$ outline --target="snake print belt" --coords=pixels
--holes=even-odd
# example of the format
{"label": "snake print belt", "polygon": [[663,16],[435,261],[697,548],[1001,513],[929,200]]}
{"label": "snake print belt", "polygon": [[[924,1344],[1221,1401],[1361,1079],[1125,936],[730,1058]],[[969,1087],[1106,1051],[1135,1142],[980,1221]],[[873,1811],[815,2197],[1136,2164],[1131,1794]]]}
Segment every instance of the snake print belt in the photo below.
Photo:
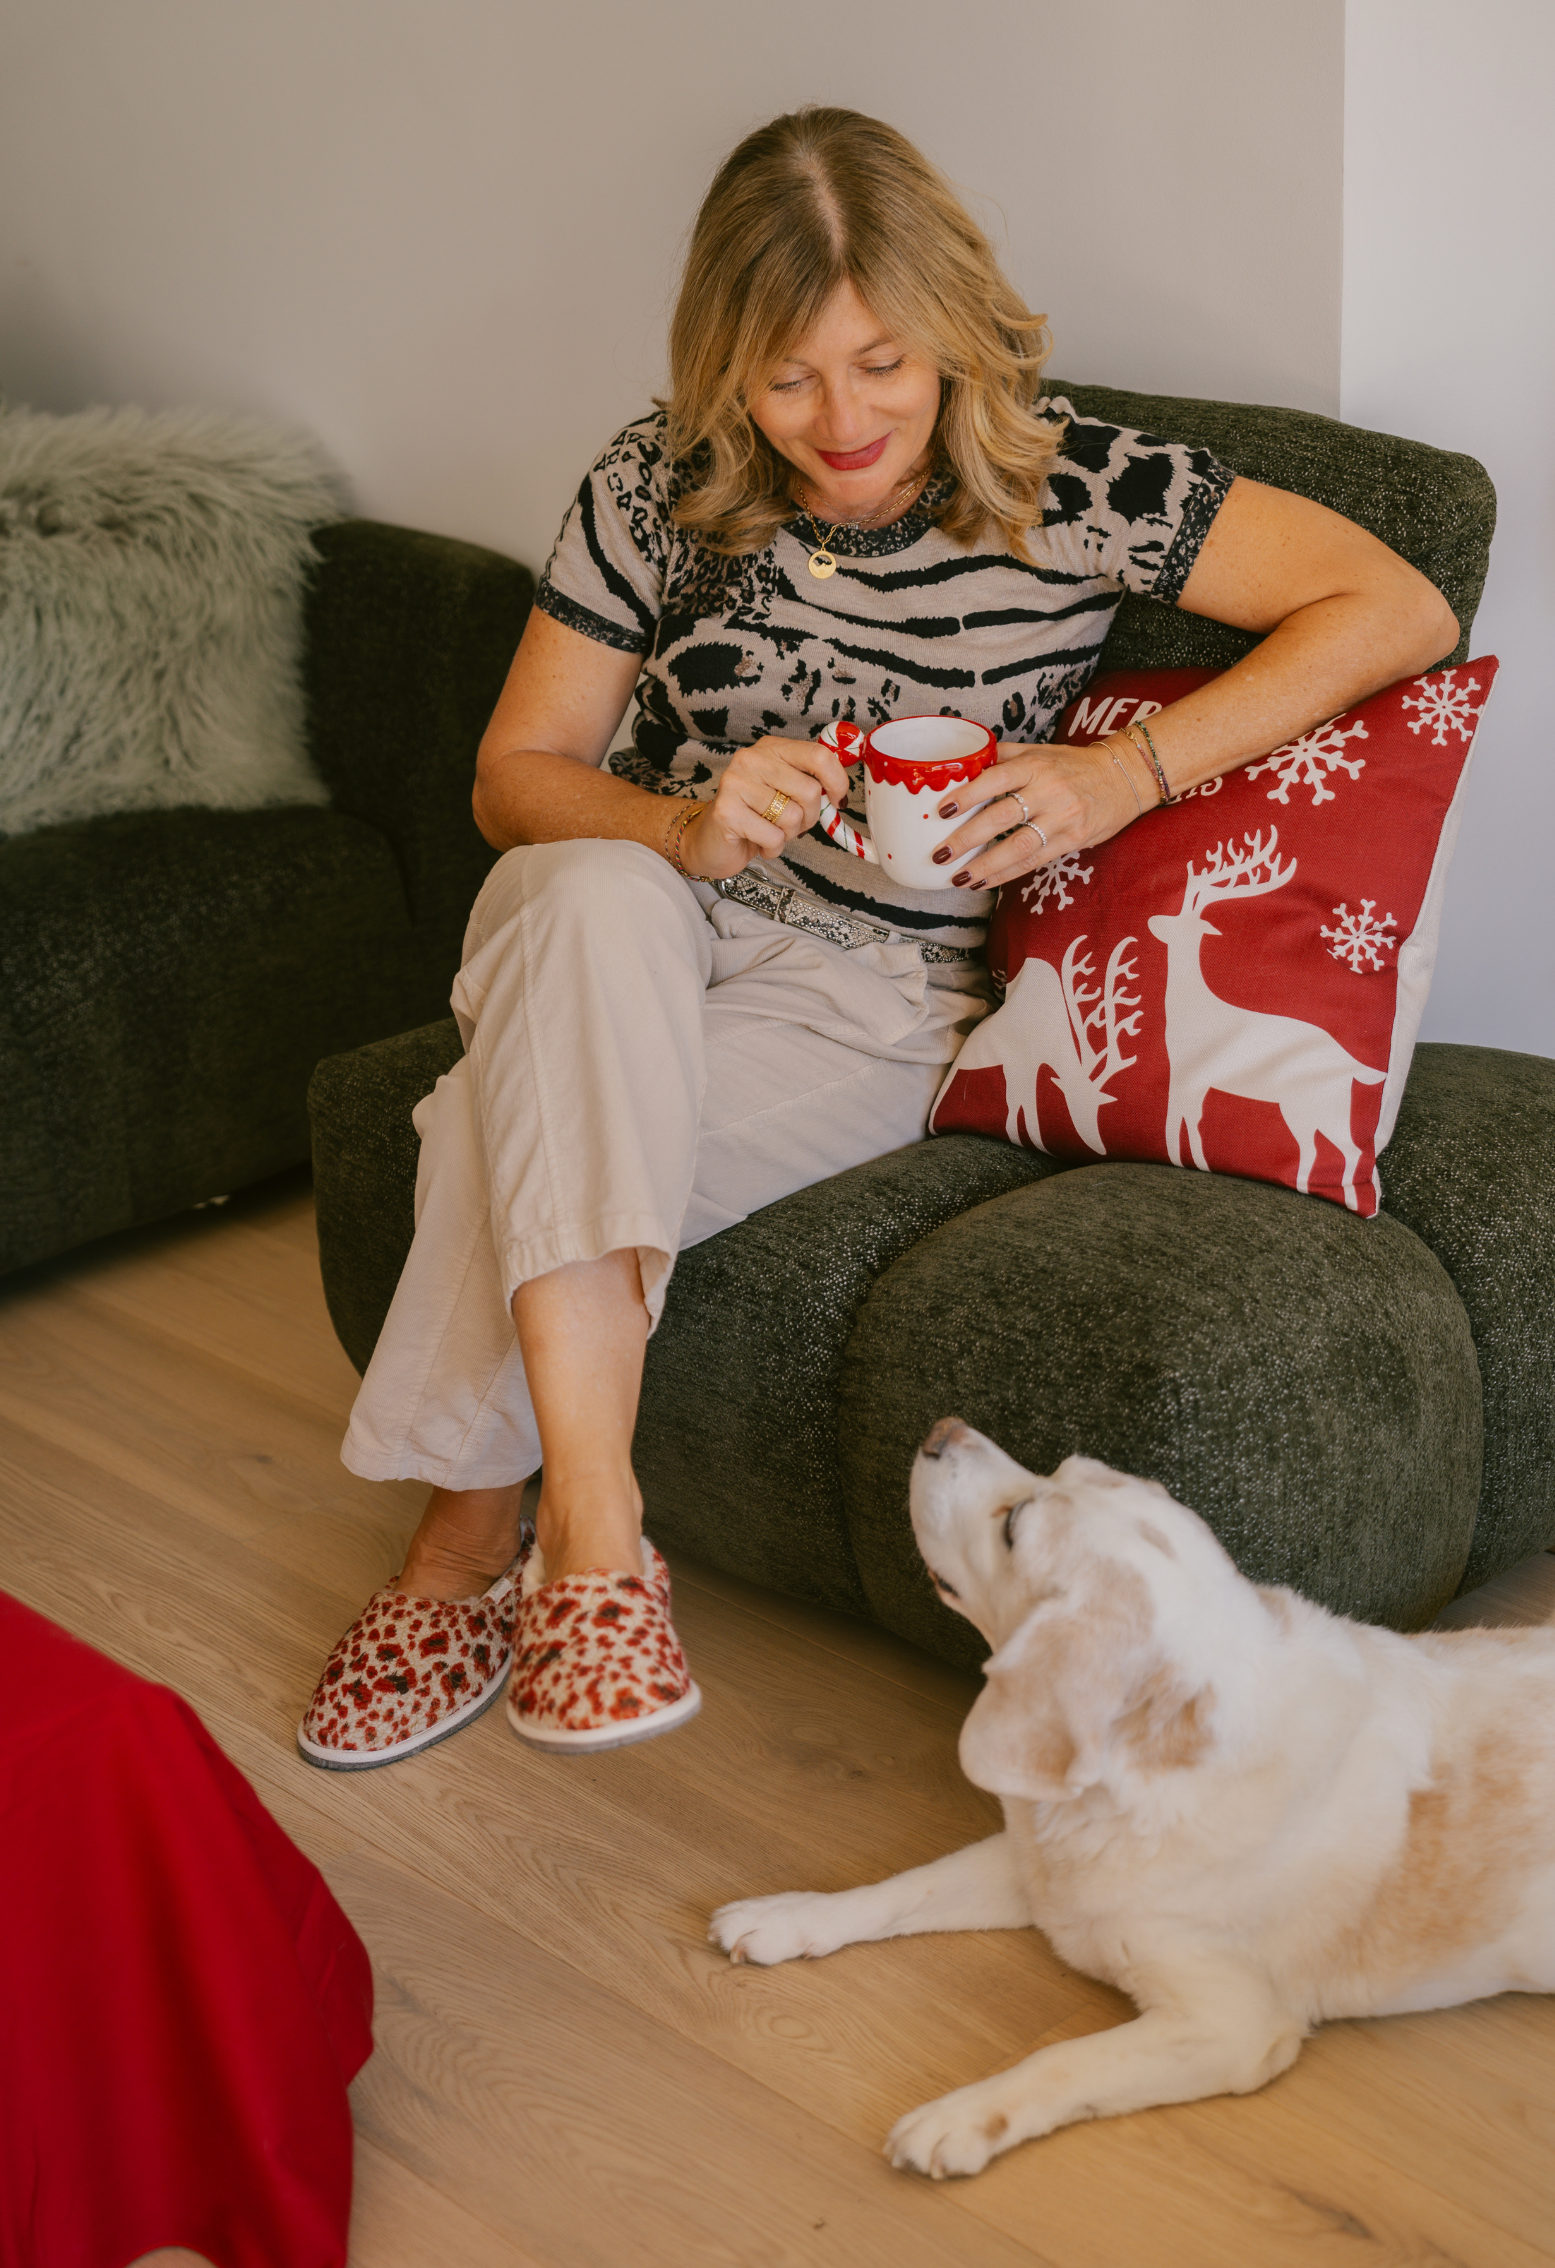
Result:
{"label": "snake print belt", "polygon": [[924,941],[821,905],[798,891],[744,873],[712,883],[719,894],[791,927],[817,935],[849,952],[876,943],[911,944],[927,964],[971,964],[980,957],[976,950]]}

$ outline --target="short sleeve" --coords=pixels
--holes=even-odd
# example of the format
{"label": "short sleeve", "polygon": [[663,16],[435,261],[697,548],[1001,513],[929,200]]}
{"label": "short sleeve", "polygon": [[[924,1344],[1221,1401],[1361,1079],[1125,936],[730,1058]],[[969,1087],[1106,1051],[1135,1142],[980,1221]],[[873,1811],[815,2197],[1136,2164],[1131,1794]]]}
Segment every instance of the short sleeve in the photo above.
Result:
{"label": "short sleeve", "polygon": [[1076,415],[1062,397],[1045,404],[1049,412],[1069,419],[1062,447],[1048,478],[1044,494],[1043,554],[1075,575],[1101,575],[1134,593],[1175,604],[1235,476],[1208,451]]}
{"label": "short sleeve", "polygon": [[563,522],[536,594],[536,606],[571,629],[621,651],[644,655],[651,648],[661,608],[669,532],[663,414],[638,421],[618,433],[588,472]]}

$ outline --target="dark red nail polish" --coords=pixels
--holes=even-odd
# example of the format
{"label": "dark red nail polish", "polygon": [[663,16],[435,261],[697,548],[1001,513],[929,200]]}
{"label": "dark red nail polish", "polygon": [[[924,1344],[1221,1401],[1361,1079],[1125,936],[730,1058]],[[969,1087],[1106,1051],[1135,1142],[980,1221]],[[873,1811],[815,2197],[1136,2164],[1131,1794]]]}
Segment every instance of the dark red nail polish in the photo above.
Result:
{"label": "dark red nail polish", "polygon": [[960,887],[965,886],[970,880],[969,870],[964,870],[952,878],[953,886]]}
{"label": "dark red nail polish", "polygon": [[951,856],[951,852],[948,846],[941,846],[932,853],[933,863],[942,864],[948,862]]}
{"label": "dark red nail polish", "polygon": [[942,818],[948,818],[956,815],[958,807],[954,800],[950,800],[940,805],[938,815]]}

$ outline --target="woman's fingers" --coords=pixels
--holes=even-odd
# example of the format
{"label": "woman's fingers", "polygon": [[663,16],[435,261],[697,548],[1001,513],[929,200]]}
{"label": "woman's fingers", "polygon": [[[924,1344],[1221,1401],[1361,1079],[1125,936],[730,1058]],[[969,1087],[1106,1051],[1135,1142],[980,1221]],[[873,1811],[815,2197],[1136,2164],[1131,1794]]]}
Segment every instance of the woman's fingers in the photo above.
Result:
{"label": "woman's fingers", "polygon": [[781,800],[784,806],[774,817],[787,835],[801,833],[817,822],[825,792],[818,778],[780,757],[770,754],[758,770],[736,776],[730,785],[750,812],[761,819]]}
{"label": "woman's fingers", "polygon": [[817,823],[825,797],[846,801],[847,777],[833,752],[818,745],[768,737],[735,754],[719,782],[715,806],[724,825],[738,833],[750,847],[746,856],[774,856]]}
{"label": "woman's fingers", "polygon": [[1069,852],[1103,842],[1138,815],[1137,807],[1106,749],[1033,747],[1024,758],[992,767],[938,806],[944,816],[950,804],[991,799],[954,832],[934,855],[954,887],[994,888]]}
{"label": "woman's fingers", "polygon": [[[787,768],[802,774],[813,811],[818,814],[821,795],[837,803],[846,800],[848,789],[847,773],[835,751],[818,741],[797,741],[767,736],[735,754],[724,777],[776,778]],[[811,781],[818,793],[810,793]]]}

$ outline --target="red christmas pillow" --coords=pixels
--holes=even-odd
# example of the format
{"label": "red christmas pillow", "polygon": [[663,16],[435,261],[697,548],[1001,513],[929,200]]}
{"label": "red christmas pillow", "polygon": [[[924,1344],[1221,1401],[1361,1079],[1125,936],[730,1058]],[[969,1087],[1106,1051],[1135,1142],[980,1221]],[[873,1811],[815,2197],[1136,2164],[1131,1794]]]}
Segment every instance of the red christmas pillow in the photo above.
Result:
{"label": "red christmas pillow", "polygon": [[[1185,794],[1096,849],[1067,855],[1002,893],[989,930],[988,963],[1004,1003],[972,1032],[935,1104],[930,1131],[990,1133],[1055,1155],[1169,1162],[1275,1181],[1373,1215],[1380,1201],[1375,1158],[1391,1136],[1426,1000],[1469,748],[1498,666],[1491,657],[1398,683],[1262,759]],[[1170,703],[1218,674],[1207,669],[1104,674],[1061,717],[1056,741],[1084,744]]]}

